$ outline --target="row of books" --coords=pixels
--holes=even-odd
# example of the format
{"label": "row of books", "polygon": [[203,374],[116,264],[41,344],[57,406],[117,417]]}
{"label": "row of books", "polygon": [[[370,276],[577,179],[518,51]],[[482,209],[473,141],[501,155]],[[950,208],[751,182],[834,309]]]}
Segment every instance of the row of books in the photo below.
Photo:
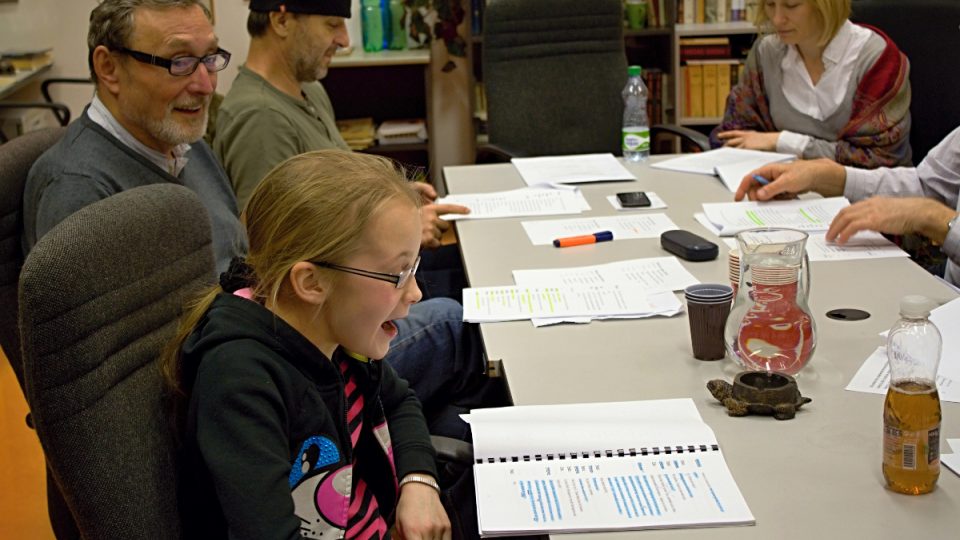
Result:
{"label": "row of books", "polygon": [[13,49],[0,51],[0,61],[18,71],[26,71],[38,69],[47,65],[52,64],[53,60],[52,49],[47,47],[46,49]]}
{"label": "row of books", "polygon": [[642,75],[644,82],[648,89],[647,110],[650,125],[653,125],[665,123],[664,112],[668,108],[667,97],[669,93],[664,91],[665,88],[669,88],[669,75],[656,68],[652,68],[643,70]]}
{"label": "row of books", "polygon": [[356,151],[372,147],[375,140],[379,145],[399,144],[413,144],[426,142],[428,136],[425,121],[421,119],[397,120],[385,120],[375,130],[373,118],[367,117],[355,119],[343,119],[336,122],[341,135],[350,148]]}
{"label": "row of books", "polygon": [[715,118],[723,116],[725,108],[726,101],[732,87],[736,85],[743,68],[743,61],[735,59],[719,59],[715,60],[704,60],[688,61],[686,65],[681,67],[681,72],[683,91],[684,116],[688,118]]}
{"label": "row of books", "polygon": [[683,38],[679,39],[680,59],[681,63],[691,60],[722,59],[730,58],[732,51],[730,41],[728,37],[697,37],[695,38]]}
{"label": "row of books", "polygon": [[757,11],[761,4],[760,0],[677,0],[677,23],[685,24],[719,23],[741,21],[753,21]]}

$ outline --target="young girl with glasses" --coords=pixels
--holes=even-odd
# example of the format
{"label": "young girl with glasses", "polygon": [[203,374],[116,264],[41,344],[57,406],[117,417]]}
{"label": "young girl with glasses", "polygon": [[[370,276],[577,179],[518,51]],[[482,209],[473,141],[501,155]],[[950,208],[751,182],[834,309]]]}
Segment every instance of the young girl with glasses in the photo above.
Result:
{"label": "young girl with glasses", "polygon": [[420,242],[419,195],[409,188],[402,171],[381,157],[332,150],[307,153],[291,158],[271,171],[253,192],[243,216],[250,244],[247,260],[236,260],[216,285],[184,317],[178,335],[165,352],[164,367],[172,392],[183,444],[181,460],[181,511],[189,537],[286,538],[384,538],[395,516],[397,535],[406,538],[450,538],[450,524],[440,501],[432,446],[420,405],[407,384],[382,360],[398,330],[395,323],[422,297],[415,280]]}

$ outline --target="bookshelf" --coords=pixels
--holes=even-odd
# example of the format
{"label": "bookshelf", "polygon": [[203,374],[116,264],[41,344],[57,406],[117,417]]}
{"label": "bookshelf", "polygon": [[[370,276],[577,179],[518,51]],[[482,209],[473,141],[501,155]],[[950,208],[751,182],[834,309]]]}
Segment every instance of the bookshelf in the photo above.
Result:
{"label": "bookshelf", "polygon": [[674,83],[675,123],[690,127],[700,126],[707,128],[717,125],[722,121],[723,112],[722,107],[713,115],[695,114],[687,108],[687,89],[684,73],[684,63],[681,59],[681,39],[691,38],[724,37],[730,40],[730,58],[740,60],[744,59],[757,33],[757,29],[752,23],[744,21],[735,22],[684,24],[678,24],[673,27],[673,48],[672,55],[673,63],[671,72],[675,74]]}
{"label": "bookshelf", "polygon": [[429,80],[427,72],[431,59],[430,49],[388,50],[371,53],[354,46],[349,54],[335,56],[331,63],[331,68],[323,84],[330,97],[338,119],[372,117],[376,126],[385,120],[412,118],[425,118],[428,130],[428,141],[424,143],[408,144],[375,144],[361,151],[392,158],[408,166],[426,169],[430,166],[431,145],[434,138],[432,130],[431,109],[427,101]]}

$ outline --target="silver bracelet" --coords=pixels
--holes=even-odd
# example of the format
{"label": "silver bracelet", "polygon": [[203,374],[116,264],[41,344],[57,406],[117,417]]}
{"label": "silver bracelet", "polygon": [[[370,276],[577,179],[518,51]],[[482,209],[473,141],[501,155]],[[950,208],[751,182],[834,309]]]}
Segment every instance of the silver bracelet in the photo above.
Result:
{"label": "silver bracelet", "polygon": [[428,485],[437,491],[438,495],[441,494],[441,490],[436,480],[430,476],[422,474],[408,474],[398,483],[398,488],[402,488],[405,484],[413,482]]}

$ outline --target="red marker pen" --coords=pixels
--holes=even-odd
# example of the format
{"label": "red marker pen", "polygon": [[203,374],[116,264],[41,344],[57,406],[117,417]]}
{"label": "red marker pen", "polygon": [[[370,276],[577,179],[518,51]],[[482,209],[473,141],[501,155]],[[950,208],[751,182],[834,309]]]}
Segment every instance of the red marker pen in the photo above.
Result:
{"label": "red marker pen", "polygon": [[560,238],[553,240],[553,245],[556,247],[567,247],[590,244],[613,240],[613,235],[611,231],[600,231],[593,234],[577,236]]}

